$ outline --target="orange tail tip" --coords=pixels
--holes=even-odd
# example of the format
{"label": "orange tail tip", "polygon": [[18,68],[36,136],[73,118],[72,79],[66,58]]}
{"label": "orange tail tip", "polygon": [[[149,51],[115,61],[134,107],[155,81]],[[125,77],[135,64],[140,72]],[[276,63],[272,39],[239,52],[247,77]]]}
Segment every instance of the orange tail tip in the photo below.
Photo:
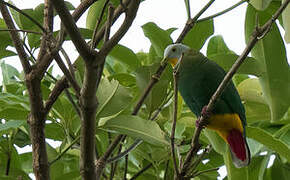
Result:
{"label": "orange tail tip", "polygon": [[238,130],[237,129],[232,129],[227,137],[227,141],[230,147],[232,160],[235,166],[235,167],[240,168],[246,166],[250,163],[250,153],[249,148],[247,144],[246,140],[242,133]]}

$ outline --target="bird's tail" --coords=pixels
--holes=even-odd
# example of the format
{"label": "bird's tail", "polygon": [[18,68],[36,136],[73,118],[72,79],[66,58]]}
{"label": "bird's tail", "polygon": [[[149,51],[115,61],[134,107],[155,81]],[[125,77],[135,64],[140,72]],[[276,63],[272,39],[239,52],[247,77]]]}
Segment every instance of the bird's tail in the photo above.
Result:
{"label": "bird's tail", "polygon": [[240,168],[246,166],[250,163],[250,153],[249,149],[245,136],[240,131],[236,129],[232,129],[228,135],[226,139],[228,144],[229,144],[231,153],[232,160],[235,166],[235,167]]}

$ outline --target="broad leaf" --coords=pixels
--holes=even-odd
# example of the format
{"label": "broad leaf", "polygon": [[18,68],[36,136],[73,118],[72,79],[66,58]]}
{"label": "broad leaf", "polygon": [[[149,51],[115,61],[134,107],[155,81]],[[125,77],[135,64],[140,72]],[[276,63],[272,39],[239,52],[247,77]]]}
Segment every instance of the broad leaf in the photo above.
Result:
{"label": "broad leaf", "polygon": [[26,122],[22,120],[10,120],[3,124],[0,124],[0,132],[1,134],[4,130],[5,132],[11,129],[15,129],[25,124]]}
{"label": "broad leaf", "polygon": [[[270,107],[271,113],[271,117],[272,121],[280,120],[288,109],[290,104],[290,72],[289,65],[287,62],[285,47],[278,28],[276,24],[277,23],[273,23],[269,33],[256,44],[252,51],[253,57],[259,61],[265,68],[265,72],[259,78],[263,91],[265,97],[267,102]],[[245,31],[246,40],[248,41],[251,34],[256,27],[256,18],[258,14],[258,16],[260,25],[264,24],[267,20],[271,19],[271,15],[267,13],[267,11],[259,12],[249,5],[247,9]]]}
{"label": "broad leaf", "polygon": [[2,76],[3,80],[3,84],[5,85],[7,84],[16,82],[17,78],[19,78],[20,74],[16,68],[8,64],[7,64],[3,61],[0,62],[1,66]]}
{"label": "broad leaf", "polygon": [[270,149],[278,153],[289,161],[290,161],[290,147],[282,141],[281,140],[274,137],[269,133],[259,128],[253,127],[248,127],[247,130],[247,135],[248,137],[253,139],[268,147]]}
{"label": "broad leaf", "polygon": [[[290,16],[290,8],[289,3],[288,5],[284,11],[283,10],[282,17],[283,21],[283,25],[285,32],[284,38],[287,43],[290,43],[290,20],[289,22]],[[282,0],[282,3],[286,1],[287,0]]]}
{"label": "broad leaf", "polygon": [[245,107],[246,111],[247,122],[252,122],[270,120],[271,118],[270,110],[265,99],[263,95],[262,89],[260,85],[259,80],[256,78],[248,78],[240,83],[237,87],[239,93]]}
{"label": "broad leaf", "polygon": [[142,28],[145,35],[150,41],[154,49],[158,56],[158,57],[162,58],[163,56],[164,49],[170,44],[173,42],[170,36],[170,32],[167,31],[162,29],[152,22],[150,22],[143,25]]}
{"label": "broad leaf", "polygon": [[[227,71],[229,71],[229,70],[238,58],[239,56],[229,49],[225,43],[222,37],[218,35],[211,38],[208,44],[207,53],[208,58],[214,61],[222,67]],[[265,71],[261,63],[258,62],[258,61],[251,57],[247,57],[244,62],[238,70],[237,72],[243,74],[249,74],[253,75],[258,76],[265,72]]]}
{"label": "broad leaf", "polygon": [[143,119],[137,116],[127,115],[122,115],[106,120],[102,126],[100,127],[110,130],[114,130],[119,132],[120,133],[128,135],[135,138],[139,138],[151,144],[159,146],[169,145],[169,143],[165,136],[165,134],[160,128],[156,122]]}
{"label": "broad leaf", "polygon": [[[94,30],[95,26],[99,23],[100,24],[99,28],[100,27],[104,24],[107,19],[107,14],[108,10],[104,8],[103,17],[104,18],[100,19],[101,17],[102,11],[105,5],[106,1],[107,0],[97,0],[89,9],[88,14],[86,20],[86,27],[89,29]],[[110,3],[116,8],[120,1],[118,0],[111,0]],[[102,22],[99,22],[100,21]]]}
{"label": "broad leaf", "polygon": [[128,71],[133,71],[141,65],[138,58],[134,52],[130,49],[122,45],[119,45],[119,44],[115,46],[109,54],[109,56],[111,56],[114,61],[116,60],[121,63],[127,66],[127,68],[126,69],[130,70]]}
{"label": "broad leaf", "polygon": [[231,154],[229,148],[230,147],[227,147],[224,156],[224,161],[227,168],[227,172],[228,180],[248,180],[250,175],[248,171],[249,167],[237,168],[234,165],[232,161]]}
{"label": "broad leaf", "polygon": [[250,0],[250,4],[254,6],[257,10],[265,10],[270,4],[272,0]]}
{"label": "broad leaf", "polygon": [[183,43],[196,50],[200,50],[209,36],[210,36],[214,33],[214,29],[213,20],[208,20],[206,21],[200,22],[196,24],[195,25],[192,29],[188,32],[183,41]]}
{"label": "broad leaf", "polygon": [[97,96],[99,104],[97,111],[97,118],[105,117],[113,115],[125,109],[130,103],[132,99],[132,98],[129,91],[124,87],[117,82],[119,81],[113,80],[109,81],[108,79],[104,78],[100,81],[100,85],[97,92]]}

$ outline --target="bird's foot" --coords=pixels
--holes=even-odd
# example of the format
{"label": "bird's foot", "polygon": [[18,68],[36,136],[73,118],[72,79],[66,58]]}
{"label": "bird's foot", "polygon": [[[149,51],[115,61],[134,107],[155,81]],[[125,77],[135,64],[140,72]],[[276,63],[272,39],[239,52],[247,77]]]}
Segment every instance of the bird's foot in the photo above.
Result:
{"label": "bird's foot", "polygon": [[195,124],[197,128],[201,126],[204,128],[208,123],[208,119],[211,115],[211,113],[207,111],[207,106],[204,106],[202,109],[201,114],[204,118],[202,121],[202,123],[200,117],[196,120]]}
{"label": "bird's foot", "polygon": [[211,115],[211,111],[210,113],[207,109],[207,106],[205,106],[202,108],[201,115],[206,119],[208,119]]}

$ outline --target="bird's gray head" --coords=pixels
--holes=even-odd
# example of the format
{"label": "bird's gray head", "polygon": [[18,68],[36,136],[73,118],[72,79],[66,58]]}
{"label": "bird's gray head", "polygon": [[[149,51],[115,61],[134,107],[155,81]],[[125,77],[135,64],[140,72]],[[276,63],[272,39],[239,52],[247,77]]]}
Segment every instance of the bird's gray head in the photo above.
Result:
{"label": "bird's gray head", "polygon": [[183,53],[187,52],[190,48],[187,46],[180,43],[176,44],[174,44],[167,46],[167,47],[164,52],[164,60],[168,60],[166,61],[170,62],[173,67],[177,64],[181,57]]}

